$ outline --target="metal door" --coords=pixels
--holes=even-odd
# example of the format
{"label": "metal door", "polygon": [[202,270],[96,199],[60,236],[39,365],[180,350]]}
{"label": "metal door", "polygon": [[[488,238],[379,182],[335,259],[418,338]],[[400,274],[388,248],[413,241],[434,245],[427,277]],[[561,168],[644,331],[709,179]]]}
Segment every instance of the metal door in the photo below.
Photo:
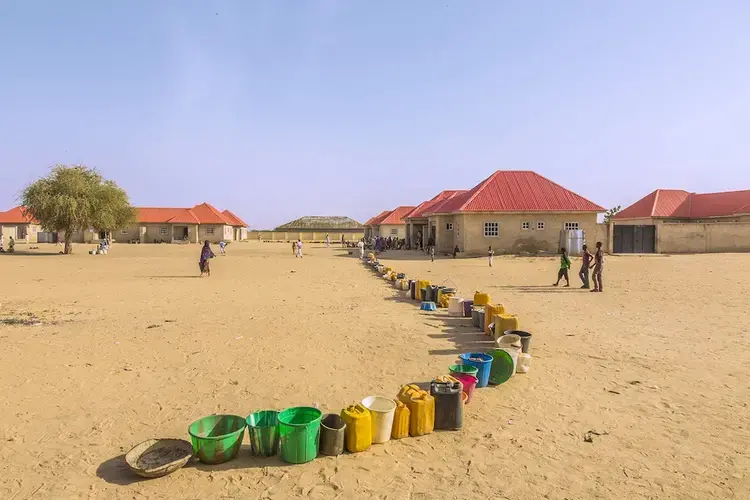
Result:
{"label": "metal door", "polygon": [[655,225],[614,225],[613,241],[614,253],[655,253]]}

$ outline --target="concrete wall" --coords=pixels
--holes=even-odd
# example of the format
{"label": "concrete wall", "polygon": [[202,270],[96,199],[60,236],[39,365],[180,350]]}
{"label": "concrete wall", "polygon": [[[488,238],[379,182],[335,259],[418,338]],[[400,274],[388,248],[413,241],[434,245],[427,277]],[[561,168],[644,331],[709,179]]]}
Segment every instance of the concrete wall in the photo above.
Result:
{"label": "concrete wall", "polygon": [[4,245],[7,245],[11,237],[18,243],[38,243],[37,233],[41,231],[41,226],[34,224],[3,224],[0,228],[0,232],[2,233]]}
{"label": "concrete wall", "polygon": [[257,242],[259,234],[262,241],[295,241],[298,239],[309,242],[313,241],[324,242],[326,234],[328,234],[332,244],[340,243],[342,234],[344,235],[345,241],[358,241],[364,237],[365,233],[364,229],[347,232],[304,231],[300,232],[288,231],[289,232],[277,231],[248,231],[248,240]]}
{"label": "concrete wall", "polygon": [[[516,213],[512,214],[483,213],[479,214],[453,214],[453,244],[438,248],[439,252],[450,251],[457,243],[461,252],[467,255],[485,255],[490,245],[496,253],[545,252],[555,253],[558,249],[560,240],[560,232],[564,227],[564,222],[578,222],[580,229],[584,230],[587,244],[592,245],[601,237],[602,231],[596,221],[597,217],[595,213]],[[432,216],[429,221],[436,222],[437,241],[446,243],[450,242],[451,237],[440,235],[445,232],[446,216]],[[484,237],[484,222],[497,222],[499,226],[499,237]],[[529,229],[522,228],[524,221],[529,223]],[[543,229],[538,228],[538,222],[543,222]]]}
{"label": "concrete wall", "polygon": [[379,225],[379,236],[384,237],[382,238],[395,237],[401,239],[406,239],[406,225],[402,224],[398,225],[394,224]]}
{"label": "concrete wall", "polygon": [[661,253],[701,253],[724,252],[750,252],[750,222],[728,223],[668,223],[658,224],[656,228],[656,252]]}
{"label": "concrete wall", "polygon": [[138,241],[140,237],[139,225],[135,225],[121,230],[113,231],[113,241],[121,243],[127,243],[132,240]]}

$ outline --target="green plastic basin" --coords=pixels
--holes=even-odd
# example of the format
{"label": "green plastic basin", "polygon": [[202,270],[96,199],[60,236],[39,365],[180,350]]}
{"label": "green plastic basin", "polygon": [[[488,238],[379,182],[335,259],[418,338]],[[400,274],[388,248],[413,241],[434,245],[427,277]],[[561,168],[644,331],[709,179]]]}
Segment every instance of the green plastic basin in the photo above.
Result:
{"label": "green plastic basin", "polygon": [[246,425],[245,418],[234,415],[213,415],[199,419],[190,425],[188,431],[191,437],[194,453],[201,462],[208,464],[220,464],[235,458],[240,450]]}
{"label": "green plastic basin", "polygon": [[477,377],[478,372],[478,368],[474,366],[466,365],[452,365],[449,367],[449,371],[452,375],[454,373],[471,375]]}

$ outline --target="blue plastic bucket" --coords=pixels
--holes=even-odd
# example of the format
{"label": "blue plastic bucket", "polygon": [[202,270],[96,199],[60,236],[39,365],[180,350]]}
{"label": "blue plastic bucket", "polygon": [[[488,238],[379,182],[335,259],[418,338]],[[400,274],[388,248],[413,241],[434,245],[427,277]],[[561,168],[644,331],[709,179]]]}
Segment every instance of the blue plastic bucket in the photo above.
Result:
{"label": "blue plastic bucket", "polygon": [[490,355],[482,353],[464,353],[459,356],[462,362],[462,364],[476,367],[478,370],[477,376],[478,380],[476,387],[479,388],[486,387],[489,382],[489,378],[493,359]]}

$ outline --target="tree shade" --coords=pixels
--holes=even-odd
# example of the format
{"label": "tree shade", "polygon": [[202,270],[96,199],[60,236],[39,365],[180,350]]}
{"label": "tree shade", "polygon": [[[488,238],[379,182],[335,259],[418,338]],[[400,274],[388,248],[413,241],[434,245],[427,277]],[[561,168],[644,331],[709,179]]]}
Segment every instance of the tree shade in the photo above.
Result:
{"label": "tree shade", "polygon": [[65,231],[65,244],[64,253],[68,254],[72,253],[72,237],[75,230],[81,231],[91,228],[108,231],[133,225],[136,219],[136,210],[131,206],[127,193],[114,182],[103,178],[97,170],[81,165],[58,165],[52,168],[49,175],[39,179],[25,188],[21,195],[21,201],[25,211],[37,220],[45,231]]}

